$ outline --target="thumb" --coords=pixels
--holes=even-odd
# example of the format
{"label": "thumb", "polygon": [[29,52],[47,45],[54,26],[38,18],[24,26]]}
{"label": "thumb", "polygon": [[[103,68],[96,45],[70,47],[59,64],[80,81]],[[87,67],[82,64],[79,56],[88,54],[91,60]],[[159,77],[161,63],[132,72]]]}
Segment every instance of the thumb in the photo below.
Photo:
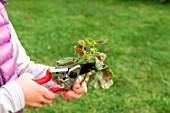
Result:
{"label": "thumb", "polygon": [[79,89],[81,87],[80,82],[82,79],[81,77],[77,77],[79,78],[74,82],[73,87],[73,89]]}
{"label": "thumb", "polygon": [[79,82],[75,82],[73,85],[73,89],[79,89],[80,87],[80,83]]}
{"label": "thumb", "polygon": [[28,73],[25,73],[20,76],[28,79],[34,79],[34,76],[32,74]]}

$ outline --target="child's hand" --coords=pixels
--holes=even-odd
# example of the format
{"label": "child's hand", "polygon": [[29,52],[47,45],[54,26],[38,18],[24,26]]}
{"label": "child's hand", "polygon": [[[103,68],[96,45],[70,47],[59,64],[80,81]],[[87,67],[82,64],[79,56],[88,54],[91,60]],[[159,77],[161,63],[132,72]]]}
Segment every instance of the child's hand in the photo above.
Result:
{"label": "child's hand", "polygon": [[87,91],[87,85],[84,81],[81,86],[80,83],[82,79],[82,77],[79,77],[75,82],[73,85],[73,86],[72,90],[70,90],[66,92],[64,91],[59,94],[61,95],[63,99],[68,100],[73,100],[79,98],[81,95],[86,93]]}
{"label": "child's hand", "polygon": [[21,90],[22,89],[24,95],[25,103],[25,108],[31,109],[38,108],[42,108],[44,104],[51,104],[53,100],[54,98],[55,100],[56,95],[57,94],[53,93],[43,86],[42,86],[38,84],[31,79],[35,78],[31,75],[27,73],[26,73],[22,75],[15,81],[21,86]]}

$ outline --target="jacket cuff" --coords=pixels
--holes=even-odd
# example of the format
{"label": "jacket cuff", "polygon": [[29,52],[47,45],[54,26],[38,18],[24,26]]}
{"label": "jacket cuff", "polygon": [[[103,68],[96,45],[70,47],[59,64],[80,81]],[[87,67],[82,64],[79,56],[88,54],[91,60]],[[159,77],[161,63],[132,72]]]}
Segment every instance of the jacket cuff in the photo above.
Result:
{"label": "jacket cuff", "polygon": [[11,100],[14,106],[13,106],[16,112],[17,111],[18,111],[24,108],[25,104],[24,95],[22,90],[18,83],[15,81],[8,83],[2,87],[5,89],[6,89],[11,97],[12,100]]}

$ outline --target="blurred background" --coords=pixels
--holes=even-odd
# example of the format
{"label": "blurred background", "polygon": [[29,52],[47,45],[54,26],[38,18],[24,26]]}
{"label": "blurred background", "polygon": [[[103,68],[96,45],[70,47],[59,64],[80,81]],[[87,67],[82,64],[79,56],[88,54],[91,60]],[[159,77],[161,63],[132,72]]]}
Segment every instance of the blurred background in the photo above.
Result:
{"label": "blurred background", "polygon": [[79,39],[84,39],[87,37],[97,40],[108,39],[106,44],[98,46],[98,50],[107,54],[105,64],[111,67],[114,74],[113,85],[109,90],[95,90],[91,88],[88,89],[88,93],[84,95],[79,99],[72,101],[64,101],[58,94],[52,105],[46,105],[41,109],[37,109],[33,111],[25,110],[25,113],[170,113],[170,32],[170,4],[165,0],[8,0],[8,4],[5,5],[9,15],[9,17],[14,26],[19,38],[27,53],[36,63],[42,63],[48,65],[55,66],[56,60],[62,57],[72,57],[76,56],[73,46],[76,45]]}

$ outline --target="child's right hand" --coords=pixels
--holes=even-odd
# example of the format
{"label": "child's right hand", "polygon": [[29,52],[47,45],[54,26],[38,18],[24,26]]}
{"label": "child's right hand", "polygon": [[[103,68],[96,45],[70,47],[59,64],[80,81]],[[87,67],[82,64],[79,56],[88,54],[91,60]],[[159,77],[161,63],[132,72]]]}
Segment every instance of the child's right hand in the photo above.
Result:
{"label": "child's right hand", "polygon": [[19,77],[16,81],[20,86],[23,92],[25,101],[25,108],[30,109],[38,108],[42,108],[44,104],[51,104],[54,99],[55,99],[56,95],[56,94],[50,91],[46,88],[45,87],[38,84],[32,80],[34,78],[31,74],[27,73],[25,73]]}

